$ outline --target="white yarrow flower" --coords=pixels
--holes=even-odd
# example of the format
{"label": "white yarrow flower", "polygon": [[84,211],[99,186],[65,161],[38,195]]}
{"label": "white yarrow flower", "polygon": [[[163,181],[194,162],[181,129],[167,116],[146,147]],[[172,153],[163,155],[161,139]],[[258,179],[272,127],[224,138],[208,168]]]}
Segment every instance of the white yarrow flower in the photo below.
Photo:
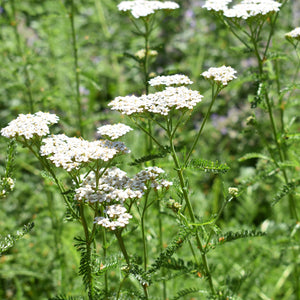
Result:
{"label": "white yarrow flower", "polygon": [[111,125],[105,125],[98,128],[97,131],[100,135],[104,137],[108,137],[113,140],[117,139],[134,129],[131,128],[131,127],[121,123],[117,124]]}
{"label": "white yarrow flower", "polygon": [[121,2],[118,6],[119,11],[128,11],[136,18],[145,17],[149,15],[153,14],[158,10],[173,10],[179,8],[178,4],[172,1],[160,2],[162,1],[153,1],[138,0],[134,1],[125,1]]}
{"label": "white yarrow flower", "polygon": [[246,19],[260,15],[265,15],[279,11],[280,7],[282,4],[272,0],[245,0],[238,4],[234,5],[233,7],[224,11],[224,16],[228,17],[229,18],[237,18]]}
{"label": "white yarrow flower", "polygon": [[201,101],[203,97],[198,91],[191,90],[183,86],[178,87],[168,87],[164,90],[153,94],[143,95],[140,97],[133,96],[119,97],[116,98],[107,105],[113,110],[117,110],[123,114],[130,115],[137,113],[144,113],[149,112],[162,115],[168,115],[170,111],[174,108],[178,110],[183,109],[191,109],[195,106]]}
{"label": "white yarrow flower", "polygon": [[206,10],[213,10],[218,12],[219,11],[224,11],[228,9],[227,5],[233,1],[231,0],[207,0],[205,4],[201,7],[208,9]]}
{"label": "white yarrow flower", "polygon": [[231,81],[236,78],[237,78],[234,74],[238,72],[231,67],[222,66],[222,67],[217,68],[213,67],[208,69],[208,71],[203,72],[201,75],[205,77],[206,79],[210,79],[214,80],[217,84],[221,84],[224,86],[225,86]]}
{"label": "white yarrow flower", "polygon": [[129,213],[126,213],[126,208],[119,204],[115,205],[107,206],[105,210],[104,209],[104,213],[106,213],[107,217],[97,217],[94,219],[94,223],[95,223],[111,230],[115,230],[120,227],[124,227],[129,223],[129,219],[133,218],[132,217]]}
{"label": "white yarrow flower", "polygon": [[285,37],[288,38],[297,39],[295,40],[300,40],[300,27],[298,27],[293,30],[285,34]]}
{"label": "white yarrow flower", "polygon": [[58,122],[59,117],[54,114],[41,112],[38,112],[34,114],[19,114],[17,118],[9,123],[7,127],[3,128],[1,131],[1,135],[10,138],[21,136],[28,140],[33,138],[35,136],[45,136],[49,134],[49,126]]}
{"label": "white yarrow flower", "polygon": [[118,154],[125,153],[129,153],[129,151],[122,142],[112,142],[107,140],[103,140],[95,141],[90,142],[81,138],[72,137],[70,138],[63,134],[53,135],[49,137],[42,140],[43,144],[40,149],[40,154],[47,157],[50,161],[58,167],[61,167],[68,171],[68,172],[74,169],[78,169],[82,164],[97,160],[107,161],[113,158]]}
{"label": "white yarrow flower", "polygon": [[186,75],[178,74],[174,74],[176,75],[162,76],[158,76],[150,80],[149,83],[152,86],[162,86],[160,85],[168,86],[187,85],[193,84],[193,83]]}

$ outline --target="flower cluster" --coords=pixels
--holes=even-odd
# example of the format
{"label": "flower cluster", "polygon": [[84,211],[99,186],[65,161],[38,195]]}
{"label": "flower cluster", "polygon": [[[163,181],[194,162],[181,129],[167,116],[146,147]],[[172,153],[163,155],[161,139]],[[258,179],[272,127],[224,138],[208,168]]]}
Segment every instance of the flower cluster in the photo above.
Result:
{"label": "flower cluster", "polygon": [[[134,55],[139,59],[141,60],[145,58],[146,52],[146,50],[144,49],[140,49],[142,50],[137,51]],[[148,52],[148,56],[154,56],[158,55],[158,52],[155,50],[150,50],[149,48]]]}
{"label": "flower cluster", "polygon": [[116,98],[108,104],[112,110],[117,110],[123,114],[130,115],[137,113],[144,113],[149,112],[162,115],[168,115],[173,108],[178,109],[193,109],[194,106],[201,101],[203,97],[198,91],[194,91],[187,88],[183,86],[179,87],[168,87],[164,90],[153,94],[143,95],[140,97],[132,96],[118,97]]}
{"label": "flower cluster", "polygon": [[225,86],[231,81],[236,78],[238,78],[233,74],[237,73],[236,70],[235,70],[231,67],[222,66],[222,67],[217,68],[213,67],[208,69],[208,71],[203,72],[201,75],[207,79],[210,79],[216,82],[217,84]]}
{"label": "flower cluster", "polygon": [[279,11],[280,7],[282,4],[276,1],[270,0],[244,0],[240,3],[235,5],[230,8],[227,5],[233,1],[225,0],[208,0],[203,7],[209,10],[219,11],[223,11],[224,16],[231,18],[246,19],[257,16],[261,15],[265,15]]}
{"label": "flower cluster", "polygon": [[228,4],[232,2],[232,0],[207,0],[205,4],[204,6],[203,4],[203,8],[206,8],[208,10],[212,10],[217,12],[220,11],[226,11],[228,8]]}
{"label": "flower cluster", "polygon": [[17,118],[9,123],[7,127],[3,128],[1,131],[1,135],[8,138],[12,138],[20,136],[24,137],[27,140],[31,139],[36,136],[45,136],[49,134],[49,126],[58,122],[59,118],[54,114],[41,112],[38,112],[34,114],[19,114]]}
{"label": "flower cluster", "polygon": [[130,11],[130,12],[134,18],[146,17],[147,16],[153,14],[158,10],[173,10],[179,8],[178,4],[172,1],[160,2],[162,1],[153,1],[138,0],[134,1],[125,1],[121,2],[118,6],[119,11]]}
{"label": "flower cluster", "polygon": [[166,86],[189,85],[194,83],[185,75],[179,74],[174,74],[176,75],[162,76],[158,76],[154,78],[149,81],[149,84],[154,87],[155,86],[162,86],[160,85]]}
{"label": "flower cluster", "polygon": [[10,177],[6,177],[1,179],[0,180],[0,184],[2,191],[0,189],[0,198],[5,197],[7,193],[8,192],[12,191],[14,188],[14,180]]}
{"label": "flower cluster", "polygon": [[43,145],[41,146],[40,151],[41,156],[47,156],[48,159],[58,167],[61,167],[68,171],[72,171],[73,169],[77,169],[84,163],[90,162],[96,160],[108,161],[114,157],[118,154],[125,153],[129,153],[129,151],[123,143],[119,142],[114,142],[106,140],[102,140],[90,142],[81,138],[72,137],[70,138],[63,134],[53,135],[49,137],[42,140]]}
{"label": "flower cluster", "polygon": [[101,136],[106,137],[107,137],[113,140],[117,139],[122,136],[129,132],[129,131],[133,130],[132,128],[124,124],[120,123],[119,124],[109,125],[105,125],[98,128],[97,131]]}
{"label": "flower cluster", "polygon": [[285,34],[285,37],[288,38],[293,39],[300,40],[300,27],[298,27],[293,30]]}
{"label": "flower cluster", "polygon": [[[116,167],[111,168],[106,170],[98,181],[98,184],[96,181],[96,177],[94,172],[90,172],[87,176],[84,177],[80,186],[80,187],[75,190],[75,199],[79,201],[83,201],[88,202],[92,204],[97,202],[101,203],[106,202],[104,203],[118,202],[122,203],[128,199],[138,199],[142,197],[144,189],[144,184],[139,183],[134,185],[134,181],[127,177],[126,172],[123,171]],[[104,171],[105,170],[100,170],[100,173]]]}
{"label": "flower cluster", "polygon": [[110,204],[104,211],[105,217],[99,217],[95,218],[95,223],[114,230],[118,227],[124,227],[128,222],[131,217],[126,211],[124,204],[128,199],[133,201],[142,197],[149,186],[153,187],[155,190],[162,189],[167,190],[173,183],[159,178],[164,171],[160,168],[156,167],[150,167],[136,174],[133,178],[129,178],[125,172],[116,167],[113,167],[105,170],[101,169],[99,173],[100,178],[97,179],[95,173],[91,172],[86,175],[82,176],[82,181],[79,187],[75,191],[75,200],[87,202],[91,204],[97,203]]}
{"label": "flower cluster", "polygon": [[108,228],[112,230],[116,230],[119,227],[124,227],[129,223],[129,219],[133,218],[132,217],[127,211],[125,207],[119,204],[115,205],[107,206],[104,211],[108,216],[109,217],[96,217],[93,222],[106,228]]}

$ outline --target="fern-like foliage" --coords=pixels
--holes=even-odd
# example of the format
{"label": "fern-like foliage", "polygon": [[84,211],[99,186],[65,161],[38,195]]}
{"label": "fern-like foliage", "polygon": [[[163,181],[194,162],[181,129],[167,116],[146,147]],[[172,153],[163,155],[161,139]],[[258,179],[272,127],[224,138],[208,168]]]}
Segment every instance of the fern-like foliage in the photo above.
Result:
{"label": "fern-like foliage", "polygon": [[91,253],[91,249],[88,249],[88,244],[85,240],[80,237],[76,237],[74,238],[75,242],[75,247],[80,253],[81,259],[80,257],[79,275],[82,276],[83,282],[85,286],[86,289],[89,289],[89,293],[94,293],[95,291],[91,288],[91,284],[93,281],[92,265],[93,265]]}
{"label": "fern-like foliage", "polygon": [[155,160],[156,159],[164,158],[169,152],[170,154],[170,147],[166,146],[163,149],[163,150],[156,154],[152,154],[144,156],[141,157],[136,159],[132,162],[129,165],[133,166],[142,164],[142,163]]}
{"label": "fern-like foliage", "polygon": [[115,269],[119,266],[120,266],[121,258],[120,256],[116,255],[108,257],[104,258],[106,259],[100,258],[102,259],[97,258],[95,262],[95,267],[96,271],[95,274],[96,276],[100,276],[104,274],[106,272],[110,270]]}
{"label": "fern-like foliage", "polygon": [[218,237],[217,243],[221,244],[239,239],[246,238],[264,236],[265,234],[265,233],[261,231],[253,230],[241,230],[243,231],[233,232],[231,231],[227,232],[221,236]]}
{"label": "fern-like foliage", "polygon": [[178,292],[177,292],[176,296],[171,299],[173,300],[184,299],[182,298],[188,295],[197,293],[197,294],[201,293],[202,294],[206,294],[207,296],[208,292],[207,291],[201,290],[197,288],[188,288],[181,290]]}
{"label": "fern-like foliage", "polygon": [[9,248],[13,247],[15,243],[25,235],[31,231],[34,226],[34,225],[33,221],[32,223],[25,224],[21,231],[18,231],[14,234],[8,234],[7,236],[1,237],[0,235],[0,255],[4,252],[8,250]]}
{"label": "fern-like foliage", "polygon": [[148,286],[152,283],[151,278],[147,272],[146,272],[141,268],[137,265],[135,264],[131,264],[129,270],[130,275],[132,275],[141,285],[142,286]]}
{"label": "fern-like foliage", "polygon": [[196,159],[192,159],[189,164],[188,166],[191,168],[196,169],[198,169],[205,172],[217,174],[221,174],[225,173],[230,170],[230,167],[225,163],[223,164],[217,161],[204,160]]}
{"label": "fern-like foliage", "polygon": [[120,295],[118,299],[121,300],[145,300],[146,298],[142,290],[133,289],[129,288],[129,289],[124,290],[121,295]]}
{"label": "fern-like foliage", "polygon": [[162,251],[148,270],[149,275],[150,274],[155,272],[165,265],[163,264],[168,261],[172,256],[183,244],[189,237],[194,231],[194,228],[182,227],[178,234],[176,236],[166,248]]}
{"label": "fern-like foliage", "polygon": [[70,296],[62,295],[58,295],[56,296],[48,299],[51,300],[84,300],[87,299],[81,296]]}
{"label": "fern-like foliage", "polygon": [[280,190],[273,199],[273,202],[270,204],[273,206],[279,202],[283,197],[293,192],[300,184],[300,179],[296,180],[287,184],[283,185]]}

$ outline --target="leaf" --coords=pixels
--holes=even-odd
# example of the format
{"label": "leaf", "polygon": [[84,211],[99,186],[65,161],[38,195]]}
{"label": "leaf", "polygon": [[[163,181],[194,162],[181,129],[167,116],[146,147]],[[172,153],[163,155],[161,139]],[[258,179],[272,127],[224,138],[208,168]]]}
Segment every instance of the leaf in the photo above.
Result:
{"label": "leaf", "polygon": [[221,173],[226,173],[230,168],[226,163],[222,164],[217,161],[204,160],[192,159],[189,164],[188,167],[196,169],[199,169],[205,172],[218,174]]}
{"label": "leaf", "polygon": [[263,236],[266,234],[264,232],[255,230],[241,230],[243,231],[233,232],[231,231],[227,232],[221,236],[218,237],[218,239],[217,243],[220,244],[224,244],[222,243],[233,241],[238,239]]}
{"label": "leaf", "polygon": [[0,235],[0,255],[7,250],[15,245],[15,243],[25,235],[31,231],[34,226],[34,224],[35,223],[31,222],[23,226],[23,228],[22,231],[18,231],[14,234],[8,234],[7,236],[1,237]]}
{"label": "leaf", "polygon": [[164,150],[156,154],[152,154],[144,156],[134,160],[134,161],[129,164],[129,165],[133,166],[141,164],[145,162],[154,160],[156,159],[163,158],[170,152],[170,148],[166,146],[165,148],[164,146]]}
{"label": "leaf", "polygon": [[188,289],[179,290],[181,291],[177,292],[176,296],[172,298],[172,300],[176,300],[181,299],[187,295],[195,293],[208,294],[208,292],[203,290],[201,290],[197,288],[186,288]]}
{"label": "leaf", "polygon": [[273,206],[277,204],[281,199],[287,195],[291,194],[300,184],[300,180],[299,179],[295,181],[287,184],[283,185],[280,190],[273,199],[273,203],[272,201],[271,206]]}
{"label": "leaf", "polygon": [[160,269],[163,265],[165,261],[169,259],[175,252],[177,250],[183,245],[184,241],[186,241],[193,232],[194,230],[193,228],[183,227],[182,228],[176,236],[171,242],[159,255],[156,259],[154,263],[152,264],[148,270],[148,273],[153,273]]}
{"label": "leaf", "polygon": [[238,161],[240,162],[251,159],[256,158],[260,158],[266,160],[274,162],[272,161],[274,160],[269,157],[260,153],[247,153],[247,154],[240,158],[239,159]]}

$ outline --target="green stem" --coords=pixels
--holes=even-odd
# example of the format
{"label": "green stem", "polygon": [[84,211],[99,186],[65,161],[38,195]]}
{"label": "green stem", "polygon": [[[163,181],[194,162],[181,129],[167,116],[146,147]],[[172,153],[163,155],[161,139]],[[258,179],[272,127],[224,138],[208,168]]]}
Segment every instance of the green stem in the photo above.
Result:
{"label": "green stem", "polygon": [[24,66],[25,84],[27,92],[29,103],[30,113],[33,113],[34,111],[33,98],[32,93],[31,80],[30,75],[27,68],[28,67],[26,57],[21,46],[21,41],[17,26],[17,22],[15,4],[15,0],[13,0],[9,3],[11,3],[11,7],[14,19],[12,20],[11,21],[17,43],[17,47],[19,56],[22,58]]}
{"label": "green stem", "polygon": [[92,272],[91,265],[92,264],[91,259],[91,254],[92,250],[90,238],[90,235],[87,223],[84,212],[84,204],[85,203],[81,202],[79,208],[80,215],[81,219],[81,223],[83,227],[84,231],[85,238],[86,244],[86,258],[87,262],[86,265],[88,281],[87,285],[88,293],[89,300],[93,300],[94,298],[94,285]]}
{"label": "green stem", "polygon": [[[177,173],[183,194],[189,213],[192,223],[196,223],[196,218],[193,209],[192,205],[189,198],[188,189],[185,183],[185,181],[183,173],[183,168],[181,168],[176,152],[173,142],[172,137],[169,141],[171,149],[171,153]],[[207,258],[198,232],[196,230],[196,240],[198,249],[199,249],[202,261],[205,271],[210,288],[212,294],[215,295],[216,293],[213,283],[211,273],[209,267]],[[169,137],[171,137],[171,132],[169,130],[168,133]]]}
{"label": "green stem", "polygon": [[78,48],[76,38],[76,33],[74,23],[74,17],[75,11],[74,0],[71,0],[71,11],[69,14],[70,21],[71,27],[72,43],[74,59],[74,64],[75,80],[76,86],[75,84],[76,94],[77,111],[78,125],[79,135],[84,136],[83,128],[82,115],[82,108],[80,96],[80,89],[79,91],[80,85],[80,76],[79,78],[80,71],[78,63]]}
{"label": "green stem", "polygon": [[[149,194],[149,192],[148,191],[145,195],[145,201],[141,217],[141,227],[142,231],[143,247],[144,266],[144,268],[145,272],[147,269],[148,256],[147,253],[147,244],[145,232],[145,215],[147,207],[148,198]],[[149,191],[149,189],[146,190]]]}
{"label": "green stem", "polygon": [[215,101],[217,97],[219,92],[220,92],[221,88],[220,86],[217,87],[217,91],[215,93],[214,88],[214,84],[213,82],[212,89],[212,100],[210,104],[210,105],[199,130],[188,153],[185,159],[184,166],[185,167],[187,166],[191,155],[194,150],[201,135],[207,120],[211,112],[211,110]]}
{"label": "green stem", "polygon": [[126,249],[121,233],[122,233],[122,230],[118,229],[114,231],[114,233],[118,241],[119,245],[120,248],[125,259],[128,266],[130,266],[130,261],[129,256]]}

